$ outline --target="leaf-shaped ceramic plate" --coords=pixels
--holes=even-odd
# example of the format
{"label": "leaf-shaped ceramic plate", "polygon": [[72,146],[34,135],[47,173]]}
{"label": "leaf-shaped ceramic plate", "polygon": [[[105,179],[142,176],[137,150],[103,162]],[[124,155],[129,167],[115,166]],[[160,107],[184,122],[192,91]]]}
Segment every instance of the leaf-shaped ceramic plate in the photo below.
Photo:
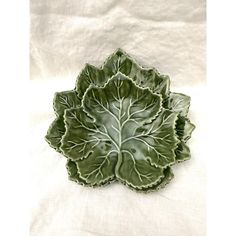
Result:
{"label": "leaf-shaped ceramic plate", "polygon": [[65,130],[63,119],[64,110],[75,107],[80,107],[82,98],[84,93],[88,87],[92,84],[96,86],[103,86],[111,76],[115,75],[119,71],[133,79],[139,86],[144,87],[150,88],[153,92],[157,93],[161,93],[164,98],[168,97],[169,91],[169,86],[170,82],[168,76],[161,75],[156,69],[152,68],[143,68],[136,63],[130,56],[121,49],[117,49],[112,55],[108,57],[101,69],[95,67],[87,63],[84,68],[78,77],[76,83],[76,87],[74,90],[55,93],[54,100],[54,109],[57,117],[54,121],[50,127],[46,136],[46,139],[50,146],[60,152],[60,142]]}
{"label": "leaf-shaped ceramic plate", "polygon": [[119,48],[115,53],[111,55],[100,70],[87,64],[79,76],[74,90],[56,93],[54,100],[54,109],[57,117],[50,127],[45,138],[51,146],[68,158],[67,167],[70,179],[84,185],[94,187],[104,185],[116,180],[137,191],[146,192],[153,191],[165,186],[173,177],[170,166],[178,162],[189,159],[190,152],[186,142],[190,137],[195,126],[186,118],[190,103],[190,98],[182,94],[169,92],[169,77],[160,75],[155,69],[146,69],[141,67],[128,55]]}

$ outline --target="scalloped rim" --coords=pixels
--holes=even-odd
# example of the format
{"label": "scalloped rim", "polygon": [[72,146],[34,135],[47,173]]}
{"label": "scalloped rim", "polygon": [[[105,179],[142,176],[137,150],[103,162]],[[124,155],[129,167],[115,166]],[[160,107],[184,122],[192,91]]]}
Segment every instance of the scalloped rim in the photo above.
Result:
{"label": "scalloped rim", "polygon": [[[115,77],[122,76],[130,81],[141,90],[148,90],[152,95],[157,96],[161,99],[160,106],[160,108],[156,115],[150,120],[145,123],[150,123],[155,119],[157,118],[160,112],[164,110],[169,110],[162,107],[163,100],[161,95],[153,93],[149,88],[141,88],[136,85],[132,79],[120,72],[118,72],[110,78],[104,85],[105,86],[101,86],[98,88],[105,88],[108,83],[112,80],[114,80]],[[157,168],[162,168],[163,170],[169,166],[170,166],[176,163],[176,158],[175,151],[174,151],[177,147],[180,141],[177,137],[176,130],[175,128],[178,117],[178,113],[177,113],[170,110],[169,111],[176,115],[175,116],[175,121],[173,124],[172,128],[174,131],[174,136],[176,140],[176,144],[174,146],[171,150],[173,153],[174,158],[173,162],[171,162],[163,166],[156,165],[155,163],[151,163],[150,159],[146,159],[149,161],[149,164]],[[164,175],[159,178],[154,182],[150,184],[146,185],[143,185],[139,187],[133,185],[133,184],[128,181],[123,179],[115,173],[114,176],[119,180],[127,182],[127,184],[139,189],[146,188],[147,188],[156,184]],[[90,90],[95,87],[95,89],[99,87],[92,84],[91,84],[87,89],[84,94],[81,103],[81,107],[88,117],[91,117],[96,123],[96,118],[89,114],[84,107],[84,99],[89,90]],[[61,140],[61,146],[64,144],[64,140],[69,131],[68,127],[66,123],[66,112],[64,112],[64,114],[65,126],[66,130]],[[69,159],[73,161],[77,161],[73,159],[65,153],[61,147],[60,148],[60,149],[65,156]],[[114,178],[111,176],[102,181],[97,183],[98,185],[102,183],[103,182],[109,181],[110,178]],[[76,162],[78,172],[80,175],[79,168],[79,167]],[[81,160],[86,158],[86,155],[84,158],[78,159],[77,160]],[[80,177],[85,180],[87,183],[86,178]],[[71,108],[74,109],[80,109],[78,108]],[[71,109],[67,109],[65,110],[69,110]]]}
{"label": "scalloped rim", "polygon": [[[83,72],[86,68],[86,66],[90,66],[94,68],[99,70],[103,70],[106,63],[118,52],[120,52],[126,56],[130,60],[141,70],[147,71],[150,70],[154,70],[154,71],[158,76],[162,76],[165,77],[168,84],[168,90],[170,90],[170,79],[168,75],[166,75],[160,74],[160,73],[156,68],[152,67],[144,67],[141,65],[132,57],[123,50],[121,48],[117,48],[113,53],[108,56],[100,67],[100,68],[97,67],[86,62],[84,67],[79,74],[76,79],[76,85],[74,89],[70,90],[63,91],[59,92],[55,92],[53,100],[53,106],[54,112],[56,115],[56,117],[51,124],[48,129],[46,134],[45,139],[49,145],[51,147],[57,151],[57,152],[61,153],[60,147],[61,145],[61,143],[59,147],[54,147],[51,142],[46,136],[48,135],[52,128],[53,123],[59,118],[59,114],[56,111],[55,105],[56,95],[59,93],[69,93],[73,91],[76,92],[77,96],[79,95],[77,91],[77,84]],[[131,79],[139,88],[144,88],[145,90],[145,87],[142,87],[142,86]],[[188,95],[186,95],[181,93],[177,93],[169,91],[168,94],[172,93],[175,94],[180,94],[186,96]],[[150,89],[151,88],[146,87],[154,94],[159,94],[154,92]],[[86,90],[83,95],[83,97],[86,92],[88,90]],[[83,98],[81,100],[81,104],[83,99]],[[163,104],[164,100],[163,102],[162,100],[162,106]],[[94,86],[97,87],[101,87],[99,86]],[[188,97],[191,99],[189,96]],[[189,106],[188,109],[189,111]]]}
{"label": "scalloped rim", "polygon": [[[162,186],[162,181],[163,181],[165,177],[165,173],[162,178],[160,178],[157,182],[150,185],[149,187],[145,188],[145,187],[140,189],[140,188],[133,187],[133,186],[126,183],[125,181],[119,180],[117,181],[119,182],[129,188],[129,189],[138,193],[144,193],[144,194],[156,191],[161,188],[163,188],[173,179],[174,175],[170,167],[169,167],[171,172],[171,176],[167,179],[167,182],[163,185]],[[164,168],[164,170],[163,173],[165,170]]]}
{"label": "scalloped rim", "polygon": [[104,182],[100,184],[91,184],[87,183],[82,177],[81,179],[80,173],[78,171],[78,167],[76,161],[69,160],[71,161],[76,165],[76,169],[77,169],[76,173],[78,174],[82,181],[84,181],[85,183],[79,181],[79,179],[76,179],[71,176],[72,174],[70,170],[69,169],[68,163],[69,161],[68,159],[66,163],[66,168],[68,172],[68,176],[69,180],[73,181],[83,186],[87,187],[91,187],[96,188],[96,187],[105,186],[113,182],[116,182],[117,181],[114,175],[114,178],[112,178],[108,179],[106,183],[106,181],[102,181]]}
{"label": "scalloped rim", "polygon": [[[122,181],[115,178],[113,179],[111,179],[106,182],[104,180],[104,183],[92,185],[90,184],[80,182],[78,179],[75,179],[70,176],[71,174],[70,170],[69,172],[69,168],[67,165],[68,161],[67,160],[66,167],[66,168],[68,172],[68,179],[82,186],[87,187],[93,188],[104,187],[110,184],[115,182],[119,182],[124,185],[128,187],[129,189],[138,193],[146,194],[152,192],[154,192],[165,187],[166,185],[170,183],[170,182],[174,177],[174,175],[172,170],[169,166],[170,175],[164,184],[162,182],[165,177],[165,173],[164,176],[155,184],[153,184],[146,188],[139,189],[132,187],[125,182],[122,182]],[[79,176],[77,164],[76,166],[77,170],[77,173]],[[74,162],[75,164],[77,163],[75,162]],[[163,173],[165,170],[164,168],[164,170]],[[153,187],[155,188],[152,188]]]}
{"label": "scalloped rim", "polygon": [[120,72],[117,72],[117,73],[108,79],[106,83],[102,86],[96,86],[93,84],[90,85],[85,92],[81,101],[81,107],[82,107],[84,112],[90,117],[94,119],[94,122],[96,122],[96,118],[89,114],[86,110],[84,106],[84,101],[85,97],[90,90],[94,88],[100,88],[102,89],[106,87],[110,81],[115,79],[115,77],[122,76],[129,80],[133,85],[144,91],[145,90],[149,91],[153,96],[159,97],[160,101],[160,108],[159,110],[154,117],[147,121],[147,123],[151,123],[157,117],[161,111],[163,106],[163,99],[161,94],[156,94],[154,93],[148,88],[139,87],[131,78],[127,76]]}
{"label": "scalloped rim", "polygon": [[164,110],[170,111],[171,112],[176,115],[175,120],[175,121],[172,127],[174,131],[174,135],[176,138],[176,142],[177,142],[173,148],[171,149],[174,154],[174,158],[173,162],[163,166],[157,165],[154,163],[152,163],[150,162],[152,166],[161,168],[165,168],[174,164],[175,162],[175,155],[174,151],[177,147],[180,142],[180,141],[177,136],[177,132],[176,129],[175,129],[178,118],[178,113],[177,113],[165,108],[163,108],[163,100],[161,94],[156,94],[152,92],[149,88],[143,88],[136,85],[134,81],[129,77],[120,72],[118,72],[110,78],[103,86],[96,86],[93,84],[90,85],[85,92],[81,101],[81,106],[77,108],[66,109],[64,113],[63,117],[65,124],[65,132],[62,137],[61,140],[61,145],[59,148],[61,152],[65,156],[69,159],[73,160],[73,161],[85,159],[87,157],[85,157],[78,159],[73,159],[62,150],[61,147],[64,143],[65,136],[66,136],[69,131],[68,127],[66,123],[66,111],[70,111],[69,110],[82,108],[83,110],[89,118],[90,117],[95,122],[96,122],[96,118],[89,114],[84,107],[84,99],[89,90],[91,90],[93,88],[105,88],[106,85],[115,77],[120,75],[131,81],[132,83],[140,89],[143,90],[148,90],[151,94],[155,96],[159,96],[160,100],[160,108],[159,110],[153,118],[146,122],[144,123],[146,124],[150,123],[157,118],[160,113]]}
{"label": "scalloped rim", "polygon": [[[76,79],[76,85],[74,89],[65,91],[57,92],[54,95],[53,102],[53,106],[54,112],[56,115],[56,117],[51,124],[48,129],[46,134],[45,139],[49,145],[51,147],[57,151],[57,152],[61,153],[60,147],[61,145],[61,143],[59,147],[54,147],[51,142],[46,136],[48,135],[52,128],[53,123],[55,122],[58,117],[59,119],[59,115],[56,111],[55,107],[55,103],[56,95],[59,93],[66,92],[64,93],[75,91],[78,97],[79,97],[79,95],[77,91],[77,87],[78,81],[80,78],[83,72],[86,68],[88,65],[94,68],[101,70],[103,70],[105,65],[117,52],[121,52],[135,64],[136,64],[139,69],[142,70],[146,71],[150,70],[154,70],[154,71],[158,76],[162,76],[165,77],[168,85],[168,90],[170,90],[170,79],[168,75],[164,75],[159,72],[156,68],[152,67],[144,67],[141,65],[132,57],[123,50],[121,48],[117,48],[111,55],[107,57],[103,63],[99,68],[95,66],[88,63],[87,64],[86,62],[84,67],[79,74]],[[143,88],[138,84],[133,81],[138,87]],[[81,100],[81,104],[82,102],[82,101],[83,97]],[[170,91],[167,93],[170,94]],[[152,92],[150,88],[149,90]],[[84,96],[85,92],[84,94],[81,96]]]}
{"label": "scalloped rim", "polygon": [[[109,55],[99,67],[94,66],[86,62],[84,68],[88,65],[100,70],[103,70],[105,65],[106,65],[109,60],[118,52],[121,52],[123,54],[130,60],[135,64],[136,64],[139,69],[144,71],[153,70],[158,76],[162,76],[167,78],[166,79],[168,83],[168,91],[170,88],[170,79],[169,75],[165,75],[160,73],[155,67],[144,67],[141,65],[132,57],[122,49],[121,48],[117,48],[112,54],[109,54]],[[76,81],[76,85],[75,89],[77,89],[77,83],[83,70],[82,70],[80,74],[77,76]]]}
{"label": "scalloped rim", "polygon": [[[154,70],[155,73],[159,76],[167,77],[166,78],[167,83],[168,81],[168,89],[169,91],[168,94],[172,93],[175,94],[181,94],[181,95],[189,97],[190,101],[187,109],[186,116],[185,116],[193,127],[192,131],[191,131],[189,139],[190,139],[193,131],[195,130],[196,126],[192,123],[190,121],[187,117],[189,110],[191,102],[191,97],[187,95],[181,93],[171,92],[169,89],[170,89],[170,79],[168,75],[162,75],[156,68],[152,67],[144,67],[139,64],[133,57],[129,56],[126,52],[119,48],[116,51],[110,55],[104,62],[100,68],[98,68],[95,66],[86,63],[85,66],[88,65],[100,70],[104,68],[104,66],[113,55],[120,51],[121,52],[134,63],[136,64],[139,69],[147,71],[148,70]],[[75,86],[76,87],[72,90],[57,92],[55,93],[53,101],[53,108],[56,115],[56,117],[49,127],[46,134],[45,139],[49,145],[51,147],[57,151],[57,152],[61,153],[69,159],[73,161],[75,160],[71,159],[64,154],[61,149],[62,142],[67,130],[66,122],[65,124],[65,130],[66,130],[61,139],[61,144],[59,148],[52,146],[52,143],[47,138],[47,136],[52,128],[54,122],[60,117],[56,111],[55,106],[55,100],[56,94],[63,92],[72,92],[72,91],[76,92],[76,93],[78,97],[77,86]],[[163,107],[163,102],[162,95],[159,93],[153,92],[150,88],[146,87],[148,88],[143,87],[136,83],[132,79],[120,72],[118,72],[109,79],[108,80],[104,85],[104,86],[96,86],[92,84],[93,86],[90,85],[83,95],[83,97],[81,101],[81,104],[83,104],[84,96],[88,89],[92,87],[104,87],[109,82],[111,78],[115,76],[119,73],[121,74],[130,80],[138,87],[141,89],[148,89],[151,93],[155,95],[159,95],[162,100],[161,101],[161,106]],[[84,186],[93,187],[105,186],[105,185],[109,184],[118,180],[118,182],[122,182],[120,179],[119,180],[115,174],[114,177],[109,177],[103,181],[102,180],[100,185],[84,185],[79,182],[79,181],[72,180],[69,175],[69,179],[80,184]],[[169,165],[164,166],[164,167],[156,165],[152,166],[159,167],[160,167],[164,169],[176,163],[182,162],[190,159],[190,157],[182,160],[177,160],[173,163]],[[156,189],[144,191],[143,193],[147,193],[150,192],[155,191],[161,188],[164,188],[166,184],[168,184],[174,176],[173,172],[171,171],[172,177],[171,175],[170,181],[167,182],[163,187],[161,186]],[[181,142],[176,133],[176,129],[174,127],[175,137],[177,137],[178,142],[172,150],[176,150],[177,146]],[[139,188],[138,189],[131,187],[130,186],[130,185],[126,183],[125,185],[129,187],[130,189],[140,193],[143,190]],[[76,85],[77,85],[78,80],[80,77],[84,69],[82,69],[76,80]],[[157,115],[151,120],[153,121],[164,108],[161,108]],[[65,121],[65,111],[71,109],[65,109],[63,116],[63,117],[64,123]],[[176,125],[177,118],[175,121],[175,127]],[[175,114],[176,112],[171,111]],[[161,178],[157,179],[160,181]],[[185,143],[188,141],[186,139]],[[70,108],[73,109],[77,109],[75,108]],[[102,182],[104,182],[104,184],[102,184]],[[151,185],[154,186],[155,184]],[[86,114],[88,114],[87,111]],[[88,116],[91,117],[91,115]],[[84,106],[83,109],[84,111]],[[170,109],[165,109],[168,110]],[[79,170],[78,173],[79,175]]]}
{"label": "scalloped rim", "polygon": [[[61,145],[61,140],[60,142],[60,146],[58,147],[53,146],[51,142],[47,137],[51,131],[54,123],[60,118],[60,116],[56,111],[55,105],[56,101],[56,96],[61,93],[66,93],[75,92],[77,95],[77,91],[73,90],[65,90],[67,91],[56,92],[54,93],[53,102],[53,106],[54,114],[56,115],[56,119],[55,117],[54,119],[51,123],[47,131],[47,133],[44,138],[49,145],[51,147],[57,151],[57,152],[61,153],[60,147]],[[63,115],[63,121],[64,119],[64,113]],[[64,126],[65,128],[65,124],[64,122]]]}
{"label": "scalloped rim", "polygon": [[124,179],[119,176],[116,175],[117,180],[123,184],[127,186],[129,186],[133,188],[141,190],[143,189],[152,187],[160,182],[161,182],[161,181],[164,177],[164,168],[160,168],[162,169],[162,175],[158,176],[160,177],[158,178],[153,182],[149,184],[136,186],[132,184],[132,183],[127,180]]}
{"label": "scalloped rim", "polygon": [[[120,72],[118,72],[110,78],[103,86],[96,86],[92,84],[88,87],[84,94],[81,102],[81,106],[77,108],[67,109],[65,111],[63,117],[64,117],[65,125],[66,130],[62,137],[61,142],[60,150],[64,156],[73,161],[77,161],[74,159],[73,160],[70,156],[65,153],[61,147],[64,143],[65,136],[69,133],[69,129],[66,123],[66,111],[70,111],[69,110],[82,108],[86,115],[91,118],[96,122],[96,118],[89,114],[84,107],[84,99],[89,90],[93,88],[105,88],[105,87],[111,80],[120,75],[129,80],[136,86],[140,89],[143,90],[148,90],[152,95],[156,96],[158,95],[161,100],[160,109],[154,117],[146,123],[150,123],[155,119],[157,118],[161,111],[166,110],[167,110],[175,114],[175,122],[174,122],[172,127],[174,131],[174,136],[176,140],[176,144],[174,146],[171,150],[173,152],[174,160],[171,162],[163,166],[156,165],[156,164],[151,162],[149,158],[148,157],[149,164],[157,168],[161,168],[164,169],[175,164],[176,162],[176,156],[175,151],[180,141],[177,136],[176,129],[175,129],[178,118],[178,113],[172,111],[168,109],[166,109],[162,107],[163,103],[162,97],[160,94],[156,94],[152,92],[149,88],[143,88],[136,85],[132,79]],[[138,187],[136,186],[137,189],[147,188],[154,185],[159,181],[160,181],[161,177],[151,184],[147,185],[142,185],[144,186]],[[117,180],[125,181],[126,182],[127,181],[127,185],[131,185],[131,186],[135,187],[132,183],[117,176],[117,174],[113,174]],[[113,178],[113,176],[110,176],[103,181],[97,183],[98,185],[108,181],[109,181],[110,178]],[[84,157],[77,160],[81,160],[87,158],[87,156]],[[78,174],[80,174],[78,165],[76,163],[78,171]],[[86,178],[80,177],[85,180],[87,183]]]}
{"label": "scalloped rim", "polygon": [[[85,92],[81,101],[81,106],[77,108],[66,109],[64,112],[63,118],[65,123],[65,132],[62,137],[61,140],[61,145],[59,148],[63,155],[72,160],[76,161],[66,154],[64,152],[61,148],[61,147],[64,143],[64,139],[66,135],[68,132],[68,128],[66,124],[66,111],[69,111],[73,109],[77,109],[82,108],[83,110],[89,118],[90,117],[95,122],[96,122],[96,118],[91,115],[85,110],[83,105],[84,103],[84,98],[90,89],[95,88],[105,88],[105,87],[110,81],[110,80],[114,79],[114,77],[119,75],[119,74],[130,80],[132,83],[140,89],[143,90],[148,90],[151,94],[155,96],[159,96],[160,100],[160,107],[161,107],[157,113],[155,117],[152,117],[154,118],[150,120],[150,123],[157,117],[162,110],[163,100],[161,95],[160,94],[156,94],[152,92],[149,88],[143,88],[136,85],[132,79],[125,75],[120,72],[118,72],[110,78],[103,86],[96,86],[92,84],[87,88]],[[80,159],[85,159],[83,158],[82,158]]]}

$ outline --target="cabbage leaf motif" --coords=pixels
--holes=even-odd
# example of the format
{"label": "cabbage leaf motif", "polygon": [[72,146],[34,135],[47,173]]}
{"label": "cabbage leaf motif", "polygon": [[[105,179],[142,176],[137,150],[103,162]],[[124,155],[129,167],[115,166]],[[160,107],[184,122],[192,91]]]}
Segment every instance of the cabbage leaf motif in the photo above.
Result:
{"label": "cabbage leaf motif", "polygon": [[78,77],[76,83],[75,89],[56,93],[54,97],[54,110],[57,117],[48,129],[46,140],[50,146],[67,158],[67,171],[71,180],[83,185],[93,187],[102,186],[117,181],[126,185],[133,190],[146,193],[160,189],[170,182],[174,175],[171,169],[173,164],[190,159],[190,150],[186,143],[190,138],[195,127],[187,117],[190,104],[190,97],[183,94],[169,92],[169,77],[161,75],[155,68],[144,68],[140,66],[127,54],[123,50],[119,49],[109,57],[101,68],[97,68],[91,65],[87,64]]}

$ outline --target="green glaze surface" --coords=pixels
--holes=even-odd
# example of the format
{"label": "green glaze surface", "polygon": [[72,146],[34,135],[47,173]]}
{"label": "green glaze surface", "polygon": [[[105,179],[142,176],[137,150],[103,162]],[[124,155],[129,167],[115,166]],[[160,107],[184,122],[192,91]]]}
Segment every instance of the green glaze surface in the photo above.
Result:
{"label": "green glaze surface", "polygon": [[190,104],[190,97],[183,94],[170,92],[169,88],[170,82],[168,76],[162,76],[155,68],[141,68],[130,56],[119,48],[105,61],[104,65],[100,68],[87,64],[78,77],[74,90],[56,93],[53,101],[56,118],[48,129],[46,140],[55,150],[61,153],[68,159],[67,168],[69,179],[85,186],[98,187],[117,181],[124,184],[133,190],[147,193],[164,187],[174,176],[170,167],[172,165],[190,158],[190,150],[186,143],[195,127],[187,117]]}

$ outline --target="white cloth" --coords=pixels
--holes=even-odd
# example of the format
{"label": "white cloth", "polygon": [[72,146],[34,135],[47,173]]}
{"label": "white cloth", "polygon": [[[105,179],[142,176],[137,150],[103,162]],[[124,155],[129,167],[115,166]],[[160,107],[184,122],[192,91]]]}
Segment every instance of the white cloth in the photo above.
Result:
{"label": "white cloth", "polygon": [[[155,0],[129,0],[102,0],[97,1],[87,0],[31,0],[31,70],[30,93],[30,129],[31,181],[32,203],[31,236],[90,236],[94,235],[109,236],[139,235],[152,236],[205,236],[205,158],[203,146],[205,142],[206,119],[203,105],[206,99],[205,82],[205,1],[195,0],[169,0],[165,1]],[[148,194],[139,194],[132,191],[120,184],[115,183],[108,186],[94,189],[80,186],[68,180],[65,166],[66,160],[49,146],[44,139],[48,127],[55,117],[52,106],[53,92],[73,89],[76,77],[86,62],[99,66],[118,46],[122,48],[135,58],[143,65],[153,66],[159,69],[161,73],[171,75],[171,91],[186,93],[192,97],[192,103],[190,109],[190,117],[196,128],[189,143],[193,159],[173,167],[175,178],[161,191]]]}

